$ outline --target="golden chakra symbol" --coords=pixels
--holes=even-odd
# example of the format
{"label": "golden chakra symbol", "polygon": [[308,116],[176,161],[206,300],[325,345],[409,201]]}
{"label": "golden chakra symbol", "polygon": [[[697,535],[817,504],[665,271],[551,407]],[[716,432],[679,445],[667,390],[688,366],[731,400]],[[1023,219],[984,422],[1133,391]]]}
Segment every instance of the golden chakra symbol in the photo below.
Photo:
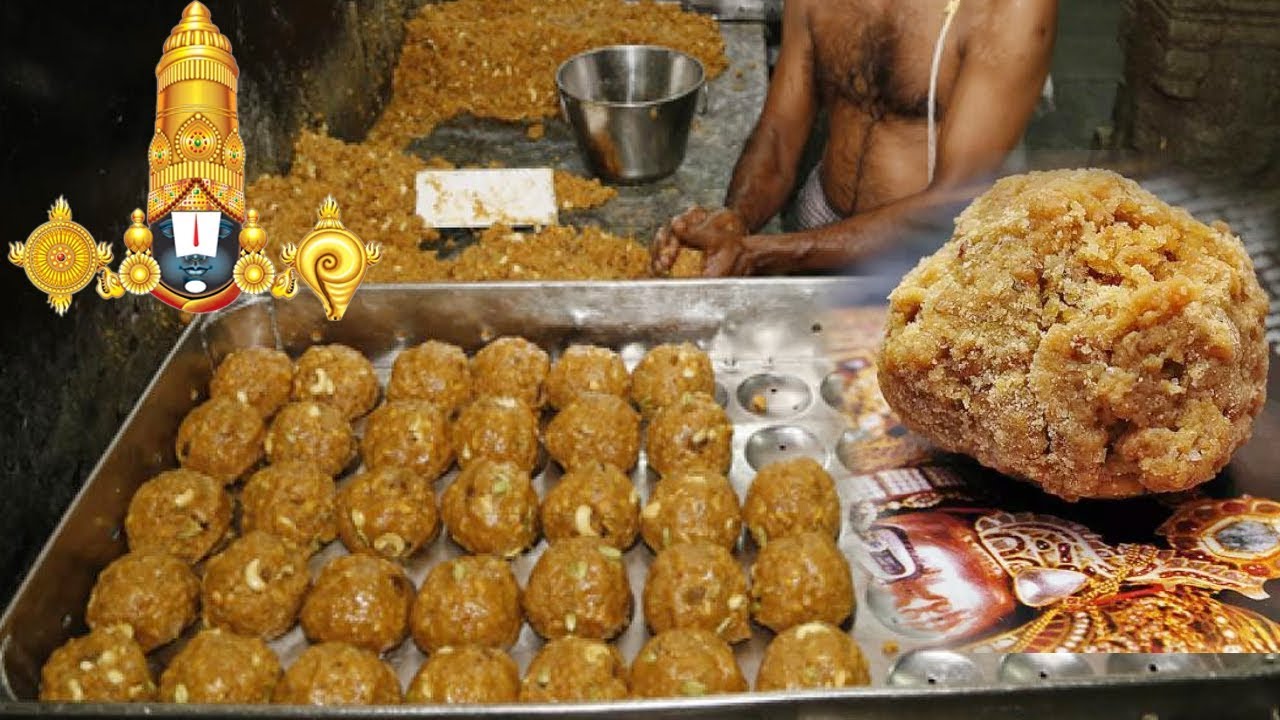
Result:
{"label": "golden chakra symbol", "polygon": [[35,229],[24,243],[11,243],[8,257],[11,263],[24,268],[28,278],[36,288],[48,295],[49,303],[59,315],[65,314],[70,305],[72,296],[92,282],[99,273],[103,274],[97,289],[104,298],[117,297],[122,293],[118,281],[108,267],[114,256],[108,243],[95,243],[91,234],[82,226],[72,221],[71,209],[65,198],[59,197],[48,213],[49,220]]}
{"label": "golden chakra symbol", "polygon": [[281,257],[286,269],[276,280],[272,292],[275,297],[290,298],[296,293],[295,271],[322,301],[328,319],[332,321],[341,320],[347,307],[370,267],[381,259],[381,246],[375,243],[365,243],[341,223],[339,204],[330,195],[322,204],[318,211],[319,219],[314,229],[296,247],[292,244],[285,245]]}

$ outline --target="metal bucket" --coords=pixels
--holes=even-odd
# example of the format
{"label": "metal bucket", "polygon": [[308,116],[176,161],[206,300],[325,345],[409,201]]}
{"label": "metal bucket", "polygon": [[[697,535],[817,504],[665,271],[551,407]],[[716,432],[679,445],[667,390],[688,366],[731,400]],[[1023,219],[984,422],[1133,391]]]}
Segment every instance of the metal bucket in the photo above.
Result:
{"label": "metal bucket", "polygon": [[611,182],[634,183],[650,181],[672,174],[683,161],[691,123],[706,84],[703,64],[689,55],[661,46],[620,45],[598,48],[570,58],[558,68],[557,81],[562,109],[590,169],[598,176]]}

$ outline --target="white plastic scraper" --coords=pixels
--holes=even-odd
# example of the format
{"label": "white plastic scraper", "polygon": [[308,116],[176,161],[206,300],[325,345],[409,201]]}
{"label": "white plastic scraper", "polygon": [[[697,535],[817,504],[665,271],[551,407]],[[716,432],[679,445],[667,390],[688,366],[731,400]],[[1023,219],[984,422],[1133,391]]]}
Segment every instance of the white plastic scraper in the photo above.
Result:
{"label": "white plastic scraper", "polygon": [[547,168],[530,169],[497,169],[431,170],[419,172],[416,177],[417,212],[431,228],[477,228],[500,224],[516,227],[555,225],[558,219],[552,169]]}

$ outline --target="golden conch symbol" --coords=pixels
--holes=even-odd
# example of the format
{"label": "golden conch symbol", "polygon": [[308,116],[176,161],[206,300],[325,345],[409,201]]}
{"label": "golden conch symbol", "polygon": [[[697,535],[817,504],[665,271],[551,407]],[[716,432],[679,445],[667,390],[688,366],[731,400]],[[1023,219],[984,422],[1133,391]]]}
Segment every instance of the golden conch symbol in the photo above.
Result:
{"label": "golden conch symbol", "polygon": [[323,202],[318,211],[319,219],[314,228],[298,245],[288,244],[282,249],[281,258],[286,270],[276,278],[272,293],[277,297],[292,297],[297,289],[293,275],[295,271],[321,300],[329,320],[341,320],[351,300],[366,275],[368,267],[381,259],[381,246],[375,243],[365,243],[341,223],[339,205],[331,195]]}

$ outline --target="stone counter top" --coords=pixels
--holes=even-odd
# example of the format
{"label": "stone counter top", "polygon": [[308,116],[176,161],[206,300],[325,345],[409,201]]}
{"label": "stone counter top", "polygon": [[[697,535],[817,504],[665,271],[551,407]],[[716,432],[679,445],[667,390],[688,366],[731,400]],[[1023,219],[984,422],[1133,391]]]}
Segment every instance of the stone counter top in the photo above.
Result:
{"label": "stone counter top", "polygon": [[[721,24],[730,68],[708,84],[707,111],[694,119],[683,164],[674,174],[658,181],[639,185],[615,186],[619,195],[604,206],[586,211],[561,211],[561,224],[599,226],[610,232],[647,242],[666,220],[693,204],[721,205],[738,155],[755,124],[766,95],[768,81],[764,27],[756,22]],[[569,126],[558,117],[544,122],[546,136],[536,141],[526,138],[526,125],[479,119],[468,116],[439,125],[430,135],[412,142],[408,150],[425,158],[439,156],[460,165],[499,163],[505,167],[554,167],[590,176]]]}

